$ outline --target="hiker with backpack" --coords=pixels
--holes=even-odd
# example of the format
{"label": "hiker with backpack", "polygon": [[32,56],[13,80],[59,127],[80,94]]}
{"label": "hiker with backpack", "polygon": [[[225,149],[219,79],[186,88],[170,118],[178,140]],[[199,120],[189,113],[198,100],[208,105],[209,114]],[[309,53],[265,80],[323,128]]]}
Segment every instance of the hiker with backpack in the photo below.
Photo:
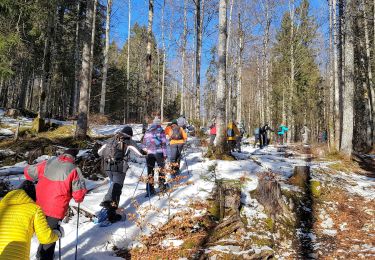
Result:
{"label": "hiker with backpack", "polygon": [[278,128],[278,133],[277,131],[279,145],[284,145],[284,137],[288,130],[288,126],[287,128],[283,122]]}
{"label": "hiker with backpack", "polygon": [[239,122],[238,126],[239,134],[236,139],[236,147],[238,152],[241,153],[241,145],[242,139],[245,133],[245,129],[243,123],[241,122]]}
{"label": "hiker with backpack", "polygon": [[109,225],[122,219],[122,215],[115,213],[119,206],[120,197],[122,193],[123,184],[125,179],[126,173],[129,167],[128,163],[130,151],[133,151],[136,155],[141,156],[146,154],[146,152],[142,150],[132,138],[133,134],[133,129],[129,126],[125,126],[121,131],[115,134],[115,136],[108,140],[98,151],[99,156],[103,157],[103,167],[105,172],[109,178],[110,184],[108,191],[100,204],[103,208],[101,212],[101,222],[109,221],[102,225],[108,224]]}
{"label": "hiker with backpack", "polygon": [[210,127],[210,140],[209,145],[212,146],[214,145],[214,140],[215,142],[217,132],[216,129],[216,123],[214,122]]}
{"label": "hiker with backpack", "polygon": [[234,150],[236,146],[236,142],[237,138],[240,134],[239,130],[237,127],[237,126],[234,121],[232,121],[228,123],[227,128],[227,140],[229,148],[231,152],[234,151]]}
{"label": "hiker with backpack", "polygon": [[179,174],[181,156],[184,145],[187,139],[187,135],[183,128],[179,126],[177,120],[172,120],[171,125],[171,129],[170,127],[166,133],[166,134],[170,141],[170,147],[171,151],[170,160],[172,167],[172,172],[175,174]]}
{"label": "hiker with backpack", "polygon": [[147,158],[146,158],[148,177],[148,181],[146,185],[146,190],[147,192],[146,197],[150,197],[154,195],[156,191],[154,187],[154,174],[155,162],[159,167],[159,178],[158,182],[159,186],[159,190],[162,192],[166,191],[167,187],[165,183],[165,161],[167,157],[167,142],[165,132],[161,126],[161,122],[159,118],[155,117],[151,126],[146,132],[143,140],[143,144],[147,152]]}
{"label": "hiker with backpack", "polygon": [[4,196],[0,202],[0,255],[0,259],[8,260],[9,259],[30,259],[30,250],[31,242],[34,232],[40,243],[47,244],[54,243],[65,234],[62,226],[52,230],[48,224],[45,216],[41,208],[35,203],[36,199],[36,193],[34,184],[30,181],[26,180],[21,184],[19,188],[9,192]]}
{"label": "hiker with backpack", "polygon": [[262,140],[263,146],[268,146],[269,142],[268,133],[268,131],[274,132],[274,130],[272,130],[269,126],[267,122],[262,128]]}
{"label": "hiker with backpack", "polygon": [[[26,180],[37,182],[36,187],[36,202],[42,209],[46,217],[48,224],[51,229],[58,229],[63,218],[64,218],[69,206],[69,202],[72,198],[78,203],[82,202],[87,191],[84,179],[80,169],[75,164],[75,159],[78,153],[78,149],[66,149],[62,155],[45,160],[34,165],[25,166],[24,173]],[[46,259],[51,260],[54,258],[55,242],[48,244],[40,244],[37,253],[37,259]]]}
{"label": "hiker with backpack", "polygon": [[302,129],[301,128],[302,141],[304,145],[308,145],[309,143],[309,137],[311,130],[307,127],[306,123]]}

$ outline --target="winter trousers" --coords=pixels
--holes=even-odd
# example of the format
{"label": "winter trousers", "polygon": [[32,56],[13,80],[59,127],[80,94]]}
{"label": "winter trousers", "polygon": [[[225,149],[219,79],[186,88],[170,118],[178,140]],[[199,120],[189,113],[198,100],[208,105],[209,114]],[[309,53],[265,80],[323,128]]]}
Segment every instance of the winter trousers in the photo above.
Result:
{"label": "winter trousers", "polygon": [[[36,258],[42,260],[53,260],[54,258],[54,254],[56,242],[49,244],[40,244],[38,248]],[[53,229],[58,229],[59,225],[59,221],[61,221],[61,219],[53,218],[55,217],[46,216],[47,222],[50,228]]]}
{"label": "winter trousers", "polygon": [[172,164],[172,169],[174,173],[177,173],[180,167],[180,163],[182,152],[184,145],[185,144],[172,144],[171,146],[170,144],[171,153],[170,160]]}
{"label": "winter trousers", "polygon": [[162,153],[157,153],[155,154],[148,154],[146,159],[148,176],[148,181],[147,185],[146,190],[151,192],[154,193],[154,172],[155,164],[156,162],[159,167],[159,187],[164,189],[165,185],[165,175],[164,171],[165,163],[164,158]]}
{"label": "winter trousers", "polygon": [[234,150],[236,146],[236,140],[228,140],[228,142],[227,140],[230,151],[234,151]]}
{"label": "winter trousers", "polygon": [[119,206],[120,197],[122,193],[123,184],[125,179],[126,173],[122,172],[120,172],[106,171],[110,181],[110,185],[106,195],[105,196],[101,205],[108,209],[108,220],[112,222],[115,222],[118,218],[116,212],[116,210]]}
{"label": "winter trousers", "polygon": [[209,145],[212,146],[214,145],[214,140],[215,142],[216,135],[210,135],[210,140]]}
{"label": "winter trousers", "polygon": [[242,136],[237,136],[236,139],[236,149],[239,151],[237,152],[241,152],[241,146]]}
{"label": "winter trousers", "polygon": [[262,136],[263,138],[263,146],[268,146],[268,135],[266,131],[265,134],[264,132]]}

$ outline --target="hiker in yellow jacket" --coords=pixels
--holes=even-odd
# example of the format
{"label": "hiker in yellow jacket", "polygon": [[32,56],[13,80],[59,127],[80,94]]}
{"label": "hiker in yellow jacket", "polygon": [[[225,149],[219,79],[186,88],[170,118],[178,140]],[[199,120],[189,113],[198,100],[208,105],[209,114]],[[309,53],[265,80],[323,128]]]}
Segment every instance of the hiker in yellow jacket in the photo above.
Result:
{"label": "hiker in yellow jacket", "polygon": [[227,139],[228,145],[230,149],[230,151],[234,151],[236,144],[236,140],[237,138],[240,134],[240,132],[237,126],[234,121],[232,121],[228,123],[227,128]]}
{"label": "hiker in yellow jacket", "polygon": [[63,236],[64,232],[61,226],[58,230],[51,230],[47,223],[46,218],[41,208],[35,203],[36,197],[34,184],[28,180],[22,183],[19,189],[14,190],[8,193],[0,202],[0,260],[26,260],[30,259],[30,249],[31,239],[35,231],[35,233],[40,243],[45,244],[53,243]]}

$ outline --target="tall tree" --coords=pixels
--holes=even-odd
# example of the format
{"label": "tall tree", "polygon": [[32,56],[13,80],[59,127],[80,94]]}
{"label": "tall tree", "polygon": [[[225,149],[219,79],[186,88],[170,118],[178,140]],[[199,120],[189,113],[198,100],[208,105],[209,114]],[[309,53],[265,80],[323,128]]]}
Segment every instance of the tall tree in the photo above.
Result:
{"label": "tall tree", "polygon": [[218,76],[217,99],[217,118],[216,116],[217,136],[216,147],[219,151],[224,152],[225,150],[225,131],[226,127],[225,122],[226,122],[225,115],[225,101],[226,79],[226,61],[227,27],[227,0],[220,0],[219,5],[219,29],[218,52],[219,61],[218,72]]}
{"label": "tall tree", "polygon": [[181,82],[182,80],[181,87],[181,93],[180,110],[180,114],[183,115],[185,111],[184,110],[184,105],[185,101],[184,100],[185,96],[184,94],[186,87],[186,56],[187,36],[187,29],[188,31],[187,24],[187,5],[186,0],[184,0],[184,11],[183,18],[184,22],[183,37],[182,42],[183,40],[182,47],[182,77]]}
{"label": "tall tree", "polygon": [[204,5],[205,1],[203,0],[193,0],[195,1],[196,9],[195,8],[196,16],[196,49],[196,55],[195,64],[196,62],[195,71],[195,81],[196,79],[195,88],[196,88],[195,93],[196,98],[195,109],[195,114],[197,119],[200,119],[200,87],[201,81],[200,77],[201,63],[201,59],[202,37],[203,28],[204,16]]}
{"label": "tall tree", "polygon": [[82,56],[82,64],[80,86],[80,92],[79,111],[76,132],[75,134],[76,138],[86,138],[88,127],[88,115],[89,109],[88,105],[89,101],[89,89],[91,76],[90,73],[90,67],[91,57],[90,53],[91,49],[91,34],[93,17],[94,5],[94,0],[86,0],[86,15],[83,29],[82,34],[83,47]]}
{"label": "tall tree", "polygon": [[[126,88],[126,92],[127,94],[130,90],[130,44],[131,24],[131,0],[128,0],[128,37],[127,56],[127,75],[126,80],[127,78]],[[124,114],[124,124],[126,123],[129,118],[129,96],[130,95],[126,94],[125,102],[126,104],[126,108],[124,105],[124,109],[127,111]]]}
{"label": "tall tree", "polygon": [[160,109],[160,113],[161,119],[163,122],[164,118],[164,105],[165,79],[166,60],[166,56],[165,37],[164,21],[165,5],[165,0],[163,0],[162,13],[161,21],[162,39],[163,56],[163,60],[162,79],[161,100]]}
{"label": "tall tree", "polygon": [[242,28],[241,11],[240,9],[238,12],[238,28],[239,40],[238,61],[238,66],[237,87],[237,92],[236,99],[237,97],[237,102],[236,109],[237,107],[236,121],[238,122],[242,122],[242,61],[243,57],[244,41],[244,33]]}
{"label": "tall tree", "polygon": [[152,28],[153,24],[154,8],[154,0],[149,0],[149,6],[148,19],[147,38],[147,43],[146,66],[146,84],[150,85],[152,73],[151,69],[152,59],[151,53],[152,43]]}
{"label": "tall tree", "polygon": [[108,57],[109,45],[110,21],[112,2],[112,0],[107,0],[107,6],[106,23],[105,44],[104,55],[103,74],[101,91],[100,108],[100,113],[103,114],[105,110],[106,92],[107,75],[108,69]]}
{"label": "tall tree", "polygon": [[354,49],[354,34],[355,34],[353,29],[354,25],[354,14],[355,14],[353,5],[355,1],[351,0],[346,0],[345,11],[344,17],[345,21],[344,31],[345,35],[344,68],[344,84],[345,82],[343,93],[343,109],[342,113],[346,116],[343,116],[342,129],[341,151],[350,156],[353,150],[353,138],[354,116]]}

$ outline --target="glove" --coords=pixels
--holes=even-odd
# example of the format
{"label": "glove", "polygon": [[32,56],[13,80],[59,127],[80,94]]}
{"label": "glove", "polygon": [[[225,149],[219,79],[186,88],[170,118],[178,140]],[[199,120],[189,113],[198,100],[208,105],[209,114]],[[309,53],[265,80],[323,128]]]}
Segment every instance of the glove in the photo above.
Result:
{"label": "glove", "polygon": [[64,229],[62,226],[57,227],[59,228],[53,230],[55,233],[59,238],[59,239],[63,237],[64,237],[65,234]]}

